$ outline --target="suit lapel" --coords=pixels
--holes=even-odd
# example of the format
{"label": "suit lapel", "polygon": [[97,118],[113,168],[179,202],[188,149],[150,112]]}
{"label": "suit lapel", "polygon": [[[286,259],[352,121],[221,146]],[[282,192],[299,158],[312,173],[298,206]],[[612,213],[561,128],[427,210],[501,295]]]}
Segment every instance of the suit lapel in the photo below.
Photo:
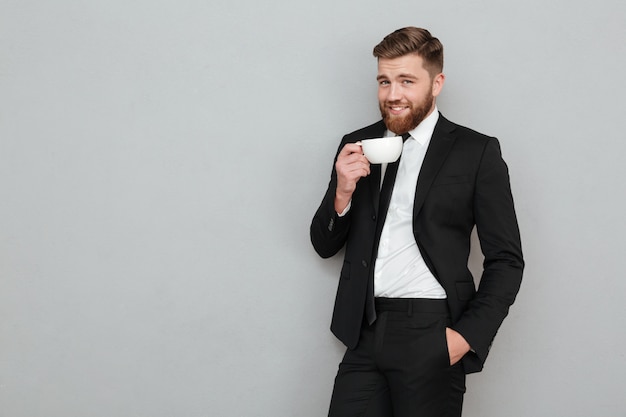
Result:
{"label": "suit lapel", "polygon": [[439,119],[435,128],[420,171],[415,194],[414,207],[414,219],[416,219],[419,213],[432,184],[455,142],[456,136],[452,133],[455,128],[453,124],[446,119],[440,114]]}

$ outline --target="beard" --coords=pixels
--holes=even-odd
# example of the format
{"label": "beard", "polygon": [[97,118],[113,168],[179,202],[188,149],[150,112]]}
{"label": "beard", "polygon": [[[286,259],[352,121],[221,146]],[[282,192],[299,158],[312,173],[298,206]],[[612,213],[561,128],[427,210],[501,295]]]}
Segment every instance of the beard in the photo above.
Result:
{"label": "beard", "polygon": [[415,103],[410,102],[408,103],[410,112],[408,115],[400,117],[390,114],[387,109],[389,106],[400,105],[404,104],[400,101],[394,101],[382,102],[379,104],[381,115],[387,128],[389,130],[397,135],[401,135],[415,129],[426,117],[432,108],[433,107],[434,99],[431,88],[431,93],[429,93],[421,104],[416,106]]}

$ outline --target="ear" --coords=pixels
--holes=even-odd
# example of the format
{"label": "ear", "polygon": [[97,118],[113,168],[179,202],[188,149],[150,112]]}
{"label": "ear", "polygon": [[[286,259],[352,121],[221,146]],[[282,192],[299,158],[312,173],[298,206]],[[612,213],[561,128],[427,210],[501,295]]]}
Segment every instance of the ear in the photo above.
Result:
{"label": "ear", "polygon": [[433,97],[437,97],[440,93],[443,87],[445,80],[445,76],[443,73],[439,73],[433,78],[432,83],[432,91]]}

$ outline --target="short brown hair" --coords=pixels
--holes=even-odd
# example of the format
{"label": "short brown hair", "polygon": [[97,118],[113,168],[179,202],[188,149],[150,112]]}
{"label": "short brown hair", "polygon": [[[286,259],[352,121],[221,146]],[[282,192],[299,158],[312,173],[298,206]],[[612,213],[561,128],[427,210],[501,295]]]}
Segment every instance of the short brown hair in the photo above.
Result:
{"label": "short brown hair", "polygon": [[411,27],[406,27],[397,30],[386,36],[379,44],[374,47],[373,54],[376,58],[394,59],[409,54],[416,54],[422,58],[424,67],[433,76],[443,71],[443,46],[439,40],[431,35],[429,31],[423,28]]}

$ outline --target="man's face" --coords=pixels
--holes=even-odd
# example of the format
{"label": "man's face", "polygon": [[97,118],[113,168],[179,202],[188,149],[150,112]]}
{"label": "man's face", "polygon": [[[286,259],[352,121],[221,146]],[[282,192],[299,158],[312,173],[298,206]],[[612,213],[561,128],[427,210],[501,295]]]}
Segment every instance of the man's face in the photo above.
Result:
{"label": "man's face", "polygon": [[411,54],[392,59],[379,58],[378,65],[378,97],[381,114],[388,129],[394,133],[400,135],[413,129],[435,109],[435,97],[439,95],[445,78],[443,74],[439,74],[432,78],[429,73],[423,66],[423,61],[421,57],[415,54]]}

